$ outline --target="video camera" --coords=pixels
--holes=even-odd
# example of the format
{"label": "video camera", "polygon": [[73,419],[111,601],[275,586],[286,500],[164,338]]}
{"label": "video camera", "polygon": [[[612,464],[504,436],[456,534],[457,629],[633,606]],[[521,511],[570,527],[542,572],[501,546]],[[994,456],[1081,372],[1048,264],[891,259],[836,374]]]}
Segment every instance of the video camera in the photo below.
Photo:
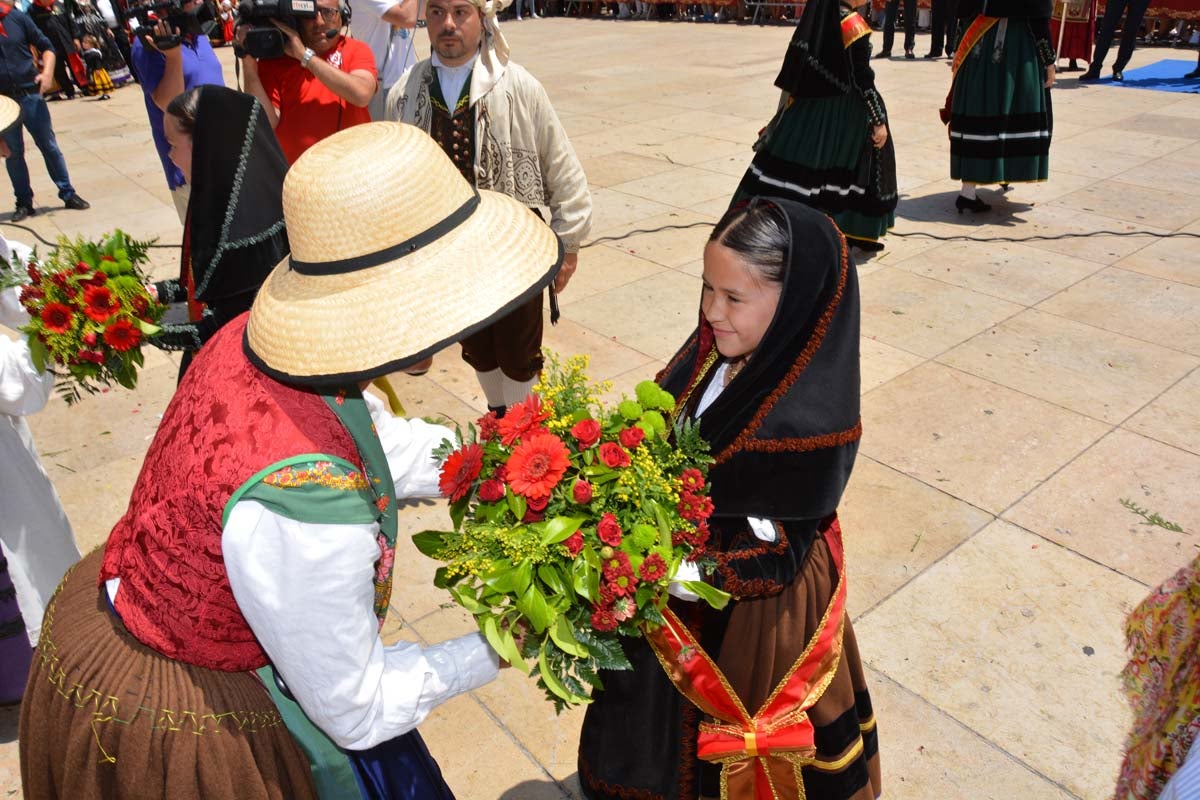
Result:
{"label": "video camera", "polygon": [[[199,35],[204,32],[204,23],[213,21],[213,14],[206,1],[197,8],[185,10],[183,6],[186,0],[158,0],[129,8],[130,28],[137,35],[147,38],[160,50],[166,50],[178,46],[182,36]],[[178,30],[180,35],[157,36],[150,33],[158,22],[165,19],[172,30]]]}
{"label": "video camera", "polygon": [[299,30],[298,20],[302,18],[315,18],[318,13],[315,0],[243,0],[239,3],[238,12],[239,24],[249,23],[241,48],[249,55],[257,59],[271,59],[285,56],[283,33],[270,22],[275,20],[295,30]]}

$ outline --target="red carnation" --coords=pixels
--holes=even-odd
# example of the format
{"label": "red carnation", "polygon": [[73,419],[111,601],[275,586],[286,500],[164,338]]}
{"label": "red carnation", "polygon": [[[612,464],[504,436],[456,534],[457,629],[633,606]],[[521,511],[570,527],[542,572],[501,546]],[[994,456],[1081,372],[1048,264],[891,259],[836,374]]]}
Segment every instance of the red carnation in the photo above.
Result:
{"label": "red carnation", "polygon": [[75,266],[75,270],[76,274],[83,275],[90,273],[92,271],[92,267],[85,262],[81,261],[78,261]]}
{"label": "red carnation", "polygon": [[71,308],[61,303],[52,302],[45,305],[41,312],[41,320],[46,330],[52,333],[66,333],[70,328],[73,322]]}
{"label": "red carnation", "polygon": [[484,502],[495,502],[505,498],[505,489],[502,481],[493,478],[483,482],[479,489],[479,498]]}
{"label": "red carnation", "polygon": [[606,607],[596,606],[591,617],[591,624],[593,629],[598,632],[610,632],[615,630],[618,626],[618,621],[614,615],[611,608]]}
{"label": "red carnation", "polygon": [[491,440],[496,436],[498,428],[498,420],[494,411],[490,411],[478,420],[479,431],[482,439],[487,440]]}
{"label": "red carnation", "polygon": [[83,361],[91,362],[98,365],[104,363],[104,355],[100,352],[92,350],[93,351],[79,351],[79,358]]}
{"label": "red carnation", "polygon": [[640,427],[634,426],[622,430],[619,434],[620,443],[626,448],[633,449],[639,446],[645,437],[645,433]]}
{"label": "red carnation", "polygon": [[28,310],[39,300],[44,299],[45,295],[43,289],[30,285],[26,285],[20,290],[19,299],[22,305]]}
{"label": "red carnation", "polygon": [[140,317],[145,315],[149,310],[149,300],[146,295],[138,294],[133,297],[131,303],[134,313]]}
{"label": "red carnation", "polygon": [[630,597],[618,597],[612,605],[614,617],[619,621],[625,621],[632,618],[637,613],[637,605]]}
{"label": "red carnation", "polygon": [[611,468],[625,467],[630,465],[631,461],[628,453],[618,444],[611,442],[606,442],[600,445],[599,454],[600,460],[607,466]]}
{"label": "red carnation", "polygon": [[659,553],[650,553],[639,567],[638,574],[642,580],[652,582],[657,581],[665,577],[667,572],[667,565]]}
{"label": "red carnation", "polygon": [[97,336],[95,332],[89,331],[82,336],[83,343],[89,347],[94,347],[97,341]]}
{"label": "red carnation", "polygon": [[598,441],[601,435],[601,427],[598,421],[589,417],[577,422],[570,430],[571,435],[577,440],[581,448],[590,448]]}
{"label": "red carnation", "polygon": [[690,468],[682,472],[680,479],[680,483],[683,490],[687,492],[696,492],[704,488],[705,484],[703,475],[698,469]]}
{"label": "red carnation", "polygon": [[574,484],[572,488],[572,496],[575,502],[580,505],[585,505],[591,502],[593,495],[593,490],[591,484],[585,480],[579,479]]}
{"label": "red carnation", "polygon": [[620,545],[622,540],[622,530],[615,516],[610,512],[606,512],[602,516],[597,525],[597,534],[602,542],[611,546],[616,547]]}
{"label": "red carnation", "polygon": [[453,502],[459,500],[468,493],[474,481],[478,476],[482,467],[483,448],[477,444],[467,444],[450,454],[442,468],[439,483],[440,492]]}
{"label": "red carnation", "polygon": [[505,415],[498,421],[498,430],[503,444],[507,446],[512,445],[518,438],[535,429],[544,421],[550,418],[550,412],[542,408],[540,398],[532,394],[523,401],[509,408]]}
{"label": "red carnation", "polygon": [[83,282],[94,286],[101,287],[106,285],[108,280],[107,274],[100,271],[98,271],[93,274],[91,278],[84,281]]}
{"label": "red carnation", "polygon": [[138,345],[141,339],[141,330],[128,319],[119,319],[112,324],[106,327],[103,334],[104,342],[117,352],[125,352]]}
{"label": "red carnation", "polygon": [[67,280],[67,273],[53,273],[50,277],[51,282],[60,288],[65,287]]}
{"label": "red carnation", "polygon": [[27,274],[33,284],[36,285],[40,284],[41,280],[41,275],[39,271],[32,262],[26,268]]}
{"label": "red carnation", "polygon": [[572,558],[576,557],[581,551],[584,544],[584,540],[581,532],[577,531],[562,542],[568,553]]}
{"label": "red carnation", "polygon": [[[508,482],[514,492],[528,498],[546,498],[561,479],[570,465],[568,449],[558,437],[548,433],[539,433],[527,437],[513,451],[507,464]],[[500,421],[502,437],[504,434],[503,425],[509,420],[507,415]]]}
{"label": "red carnation", "polygon": [[602,605],[610,606],[614,604],[619,597],[610,584],[606,582],[602,582],[598,588],[598,596]]}
{"label": "red carnation", "polygon": [[92,321],[101,322],[106,321],[120,310],[120,304],[114,293],[105,286],[92,286],[84,288],[84,301],[85,305],[84,312]]}

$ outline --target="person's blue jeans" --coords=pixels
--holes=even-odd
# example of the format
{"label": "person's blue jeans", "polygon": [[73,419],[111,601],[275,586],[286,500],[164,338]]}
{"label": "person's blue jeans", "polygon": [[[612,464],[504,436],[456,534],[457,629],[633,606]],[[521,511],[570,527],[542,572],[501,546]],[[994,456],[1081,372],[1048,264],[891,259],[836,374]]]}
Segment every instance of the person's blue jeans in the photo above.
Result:
{"label": "person's blue jeans", "polygon": [[[34,93],[16,99],[23,113],[23,125],[30,133],[35,144],[41,152],[49,175],[57,188],[59,198],[65,202],[76,193],[70,182],[65,160],[57,143],[53,129],[48,105],[41,95]],[[32,206],[33,196],[28,168],[25,157],[24,135],[21,126],[17,126],[4,137],[11,154],[6,160],[6,167],[14,190],[17,206]]]}

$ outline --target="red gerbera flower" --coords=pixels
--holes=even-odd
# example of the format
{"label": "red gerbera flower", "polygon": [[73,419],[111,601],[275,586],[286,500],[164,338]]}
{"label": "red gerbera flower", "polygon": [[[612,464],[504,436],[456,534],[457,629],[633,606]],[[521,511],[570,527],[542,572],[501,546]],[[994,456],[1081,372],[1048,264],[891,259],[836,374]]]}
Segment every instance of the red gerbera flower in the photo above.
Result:
{"label": "red gerbera flower", "polygon": [[141,341],[141,330],[128,319],[119,319],[112,324],[106,327],[103,334],[104,342],[117,352],[124,352],[130,350]]}
{"label": "red gerbera flower", "polygon": [[[558,437],[548,433],[531,435],[513,450],[507,465],[507,481],[514,492],[528,498],[546,498],[563,476],[569,466],[569,453],[565,445]],[[500,422],[502,436],[505,435],[503,427],[508,418],[507,414]]]}
{"label": "red gerbera flower", "polygon": [[114,293],[105,286],[88,285],[84,290],[84,301],[85,305],[84,312],[92,321],[101,322],[106,321],[120,310],[120,304]]}
{"label": "red gerbera flower", "polygon": [[526,433],[536,428],[544,421],[550,418],[550,412],[542,408],[540,397],[532,394],[523,401],[509,408],[503,417],[498,421],[498,430],[503,444],[507,446],[511,445]]}
{"label": "red gerbera flower", "polygon": [[597,606],[594,610],[591,616],[591,624],[593,629],[598,632],[610,632],[615,630],[618,626],[618,622],[611,608]]}
{"label": "red gerbera flower", "polygon": [[453,452],[447,459],[442,468],[439,481],[439,490],[453,502],[459,500],[468,493],[474,481],[478,476],[482,467],[483,448],[477,444],[468,444]]}
{"label": "red gerbera flower", "polygon": [[661,556],[657,553],[652,553],[648,555],[639,568],[638,572],[643,581],[657,581],[666,576],[667,570],[667,565]]}
{"label": "red gerbera flower", "polygon": [[41,320],[46,330],[52,333],[66,333],[72,325],[72,315],[71,310],[68,306],[61,303],[52,302],[45,305],[41,312]]}

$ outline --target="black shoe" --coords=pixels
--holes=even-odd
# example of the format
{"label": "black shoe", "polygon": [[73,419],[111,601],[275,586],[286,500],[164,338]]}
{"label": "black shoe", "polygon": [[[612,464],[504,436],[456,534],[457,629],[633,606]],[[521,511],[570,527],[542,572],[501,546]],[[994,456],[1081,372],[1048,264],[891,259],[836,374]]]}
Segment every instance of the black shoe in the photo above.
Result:
{"label": "black shoe", "polygon": [[1001,182],[1000,187],[1001,191],[1005,193],[1009,192],[1011,189],[1011,185],[1006,182]]}
{"label": "black shoe", "polygon": [[1191,79],[1200,78],[1200,65],[1198,65],[1197,68],[1188,73],[1183,76],[1186,79]]}
{"label": "black shoe", "polygon": [[891,51],[886,50],[878,53],[873,56],[874,59],[891,58]]}
{"label": "black shoe", "polygon": [[10,221],[14,223],[18,223],[29,217],[37,214],[37,210],[31,205],[17,204],[11,217]]}
{"label": "black shoe", "polygon": [[74,194],[66,200],[64,204],[67,209],[76,210],[85,210],[90,208],[90,203],[89,203],[77,194]]}
{"label": "black shoe", "polygon": [[915,60],[915,55],[912,50],[905,50],[905,59],[910,60]]}
{"label": "black shoe", "polygon": [[1100,81],[1100,75],[1099,70],[1089,67],[1083,74],[1079,76],[1078,81],[1083,82]]}
{"label": "black shoe", "polygon": [[851,243],[855,247],[865,252],[873,253],[880,252],[884,249],[883,243],[876,241],[860,239],[853,239]]}
{"label": "black shoe", "polygon": [[929,52],[922,57],[928,60],[940,59],[943,55],[939,52]]}
{"label": "black shoe", "polygon": [[975,213],[990,211],[992,206],[986,203],[977,197],[975,198],[968,198],[960,194],[956,198],[955,206],[960,216],[964,210],[969,210]]}
{"label": "black shoe", "polygon": [[1123,70],[1118,69],[1114,69],[1112,77],[1113,81],[1118,82],[1123,82],[1124,79]]}

